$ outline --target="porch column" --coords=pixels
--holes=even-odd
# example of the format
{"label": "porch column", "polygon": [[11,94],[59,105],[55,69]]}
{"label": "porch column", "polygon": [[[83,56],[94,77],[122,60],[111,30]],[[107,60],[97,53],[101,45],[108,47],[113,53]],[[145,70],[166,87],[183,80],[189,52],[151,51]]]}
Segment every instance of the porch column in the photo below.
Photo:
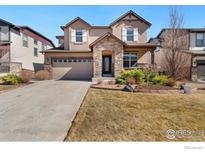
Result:
{"label": "porch column", "polygon": [[123,48],[119,46],[117,46],[119,47],[115,49],[113,53],[114,55],[114,77],[117,77],[123,69]]}
{"label": "porch column", "polygon": [[101,78],[102,76],[102,50],[101,52],[100,48],[94,47],[93,50],[93,78],[98,79],[96,78]]}
{"label": "porch column", "polygon": [[52,65],[52,60],[51,56],[48,56],[45,52],[44,57],[44,70],[48,71],[49,73],[49,78],[52,79],[53,72]]}
{"label": "porch column", "polygon": [[155,63],[154,59],[155,59],[154,51],[152,51],[154,50],[150,51],[151,55],[151,64],[154,65]]}

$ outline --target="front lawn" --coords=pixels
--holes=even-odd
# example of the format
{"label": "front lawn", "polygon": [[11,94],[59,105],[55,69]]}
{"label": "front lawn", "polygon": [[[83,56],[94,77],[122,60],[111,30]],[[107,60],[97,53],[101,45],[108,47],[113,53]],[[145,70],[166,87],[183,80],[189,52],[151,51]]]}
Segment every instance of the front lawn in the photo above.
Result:
{"label": "front lawn", "polygon": [[[65,140],[68,141],[205,141],[205,132],[199,135],[195,134],[196,130],[205,131],[205,94],[194,94],[190,95],[180,94],[154,94],[132,93],[123,92],[119,91],[103,90],[91,88],[88,93],[81,107]],[[176,136],[175,139],[167,139],[166,131],[170,129],[179,131],[184,130],[193,131],[191,135],[183,136]]]}

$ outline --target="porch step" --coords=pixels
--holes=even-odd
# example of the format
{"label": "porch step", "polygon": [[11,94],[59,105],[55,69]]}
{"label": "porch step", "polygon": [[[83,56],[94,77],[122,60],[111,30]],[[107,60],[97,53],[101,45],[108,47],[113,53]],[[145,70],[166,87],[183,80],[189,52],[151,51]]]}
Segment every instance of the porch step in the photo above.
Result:
{"label": "porch step", "polygon": [[115,84],[116,83],[116,79],[113,77],[103,77],[101,83],[104,84]]}

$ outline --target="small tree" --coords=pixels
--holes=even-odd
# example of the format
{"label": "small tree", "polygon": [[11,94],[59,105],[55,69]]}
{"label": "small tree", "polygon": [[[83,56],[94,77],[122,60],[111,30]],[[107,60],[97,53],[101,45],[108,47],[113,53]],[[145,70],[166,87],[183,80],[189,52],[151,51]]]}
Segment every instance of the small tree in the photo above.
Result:
{"label": "small tree", "polygon": [[183,15],[178,12],[176,8],[172,8],[170,12],[169,27],[165,32],[163,36],[162,45],[163,52],[164,54],[163,61],[163,65],[164,69],[168,75],[176,79],[180,79],[186,77],[188,72],[187,71],[188,66],[191,61],[190,58],[190,54],[186,51],[188,51],[188,45],[189,41],[188,32],[186,29],[183,29],[184,19]]}

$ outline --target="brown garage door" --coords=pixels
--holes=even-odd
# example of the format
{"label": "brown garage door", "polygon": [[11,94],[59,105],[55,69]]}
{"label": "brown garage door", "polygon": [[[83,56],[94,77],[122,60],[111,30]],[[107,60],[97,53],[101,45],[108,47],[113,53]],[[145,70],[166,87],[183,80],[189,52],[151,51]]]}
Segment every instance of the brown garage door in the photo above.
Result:
{"label": "brown garage door", "polygon": [[197,76],[199,79],[203,79],[204,81],[205,77],[205,60],[201,60],[197,61]]}
{"label": "brown garage door", "polygon": [[89,80],[92,78],[93,74],[93,64],[92,59],[87,58],[69,59],[65,59],[57,58],[52,60],[53,68],[53,77],[54,79],[69,80]]}

